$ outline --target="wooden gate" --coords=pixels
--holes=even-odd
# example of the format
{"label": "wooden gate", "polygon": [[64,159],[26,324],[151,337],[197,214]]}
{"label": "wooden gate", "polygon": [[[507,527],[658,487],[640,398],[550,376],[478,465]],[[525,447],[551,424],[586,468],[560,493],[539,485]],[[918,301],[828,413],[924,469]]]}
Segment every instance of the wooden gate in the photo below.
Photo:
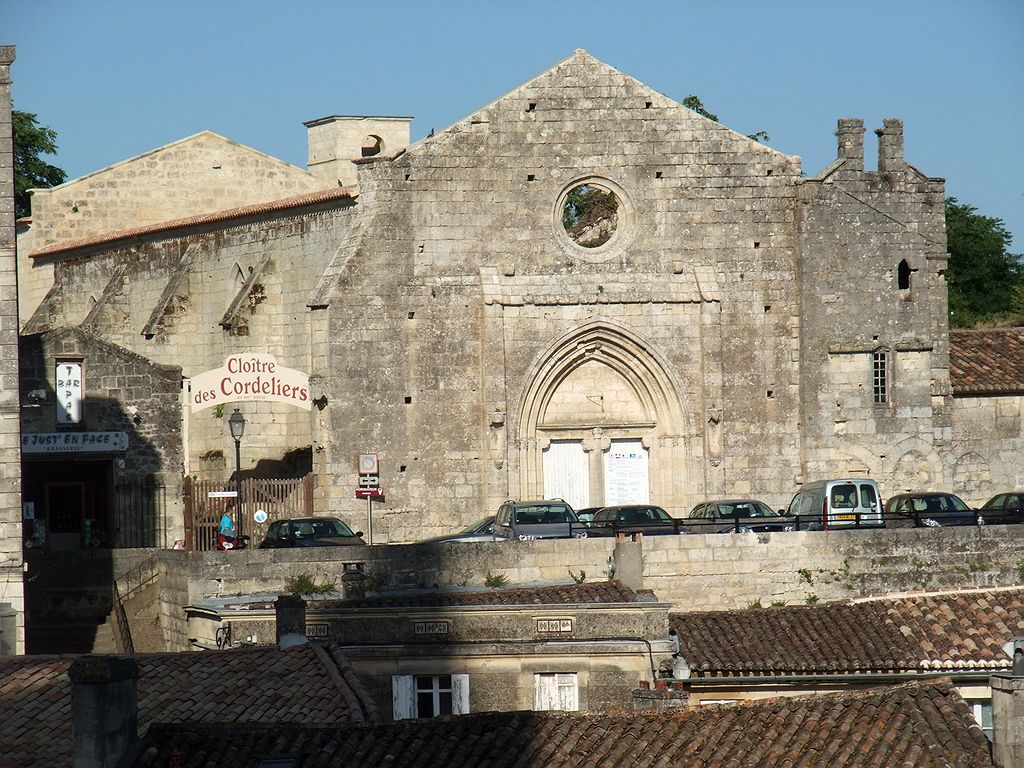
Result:
{"label": "wooden gate", "polygon": [[[241,484],[241,503],[242,533],[250,538],[250,546],[256,547],[263,540],[268,524],[275,520],[311,516],[313,512],[313,474],[297,479],[244,479]],[[235,491],[233,481],[196,481],[186,477],[184,485],[185,544],[187,549],[198,551],[215,550],[220,521],[232,497],[210,496],[211,493]],[[254,523],[254,515],[259,511],[265,512],[268,518],[262,523]]]}

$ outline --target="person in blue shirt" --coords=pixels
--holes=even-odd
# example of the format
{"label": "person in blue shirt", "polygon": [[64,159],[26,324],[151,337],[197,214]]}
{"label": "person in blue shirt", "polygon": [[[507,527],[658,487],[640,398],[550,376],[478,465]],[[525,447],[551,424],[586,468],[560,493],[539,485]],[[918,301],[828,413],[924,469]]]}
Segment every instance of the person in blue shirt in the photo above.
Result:
{"label": "person in blue shirt", "polygon": [[234,548],[235,542],[235,530],[233,516],[235,505],[232,499],[228,503],[219,523],[219,535],[217,545],[217,549],[229,549]]}

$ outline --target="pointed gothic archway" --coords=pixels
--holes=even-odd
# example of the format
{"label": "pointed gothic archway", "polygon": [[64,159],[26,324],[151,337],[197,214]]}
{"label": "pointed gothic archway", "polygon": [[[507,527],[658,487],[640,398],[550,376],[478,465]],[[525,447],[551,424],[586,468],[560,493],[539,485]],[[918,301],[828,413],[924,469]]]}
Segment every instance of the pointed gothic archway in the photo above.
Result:
{"label": "pointed gothic archway", "polygon": [[675,380],[664,358],[636,334],[608,322],[595,322],[570,332],[552,344],[532,367],[518,422],[519,498],[561,496],[577,506],[649,501],[681,514],[688,458],[685,435],[692,434]]}

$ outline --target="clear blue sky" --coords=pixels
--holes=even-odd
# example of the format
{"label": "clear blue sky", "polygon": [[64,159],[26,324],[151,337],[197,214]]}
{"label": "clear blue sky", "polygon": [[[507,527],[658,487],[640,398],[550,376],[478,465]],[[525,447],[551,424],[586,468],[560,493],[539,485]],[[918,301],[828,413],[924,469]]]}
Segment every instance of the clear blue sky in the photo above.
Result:
{"label": "clear blue sky", "polygon": [[834,159],[836,118],[861,117],[866,121],[869,164],[873,164],[874,130],[886,116],[905,120],[906,159],[927,174],[947,178],[947,192],[1004,221],[1015,236],[1014,251],[1024,251],[1024,4],[1021,0],[819,0],[699,2],[560,1],[444,2],[213,0],[0,0],[0,43],[18,45],[13,71],[15,108],[34,113],[60,135],[57,162],[73,178],[207,128],[304,168],[306,154],[304,121],[331,114],[414,115],[413,139],[447,126],[581,48],[677,101],[695,93],[727,125],[744,133],[766,130],[775,149],[802,157],[804,171],[811,176]]}

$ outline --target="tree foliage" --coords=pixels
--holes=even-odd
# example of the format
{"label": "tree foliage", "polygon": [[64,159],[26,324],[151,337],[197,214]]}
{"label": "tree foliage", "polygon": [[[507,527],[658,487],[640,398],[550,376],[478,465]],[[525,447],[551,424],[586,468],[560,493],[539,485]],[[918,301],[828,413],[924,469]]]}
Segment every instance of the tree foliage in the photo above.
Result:
{"label": "tree foliage", "polygon": [[955,327],[970,327],[982,324],[991,325],[1024,324],[1024,268],[1020,256],[1009,252],[1012,237],[1001,219],[979,214],[974,206],[959,202],[955,197],[947,197],[945,203],[945,213],[949,259],[946,274],[948,289],[950,326]]}
{"label": "tree foliage", "polygon": [[34,188],[49,188],[65,182],[66,175],[63,170],[46,162],[41,155],[55,155],[57,151],[56,132],[48,127],[39,125],[36,114],[14,110],[12,116],[13,122],[15,187],[16,216],[21,217],[30,215],[30,197],[28,190]]}
{"label": "tree foliage", "polygon": [[[715,122],[719,122],[718,116],[707,109],[699,97],[691,94],[681,101],[682,105]],[[766,142],[770,140],[769,136],[765,131],[761,130],[747,136],[758,142]]]}

